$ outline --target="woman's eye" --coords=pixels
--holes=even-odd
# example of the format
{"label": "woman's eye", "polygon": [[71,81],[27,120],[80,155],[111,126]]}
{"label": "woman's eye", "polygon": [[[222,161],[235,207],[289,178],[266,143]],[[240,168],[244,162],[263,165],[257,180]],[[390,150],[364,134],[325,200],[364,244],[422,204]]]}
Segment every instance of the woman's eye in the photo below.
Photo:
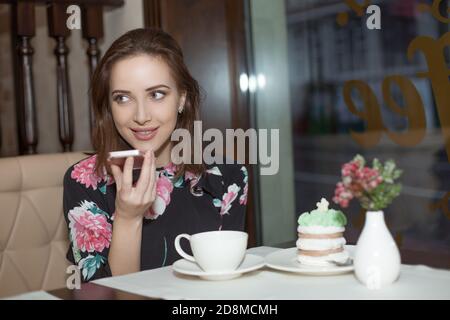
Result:
{"label": "woman's eye", "polygon": [[151,97],[156,100],[160,100],[161,99],[165,96],[165,92],[161,91],[155,91],[151,93]]}
{"label": "woman's eye", "polygon": [[114,97],[114,101],[115,101],[120,104],[125,103],[129,101],[129,97],[128,97],[124,95],[118,95]]}

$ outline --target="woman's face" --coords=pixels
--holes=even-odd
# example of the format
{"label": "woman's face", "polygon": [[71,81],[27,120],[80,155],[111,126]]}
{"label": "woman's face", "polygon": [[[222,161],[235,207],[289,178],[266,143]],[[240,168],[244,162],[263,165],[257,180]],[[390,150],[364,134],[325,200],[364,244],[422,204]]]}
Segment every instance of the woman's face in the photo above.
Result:
{"label": "woman's face", "polygon": [[176,125],[178,109],[184,107],[185,93],[179,93],[176,84],[171,74],[168,66],[161,58],[148,55],[139,55],[116,62],[112,68],[110,82],[110,102],[114,123],[119,133],[125,141],[134,148],[142,151],[153,150],[157,158],[157,163],[164,165],[170,161],[170,152],[172,147],[170,137]]}

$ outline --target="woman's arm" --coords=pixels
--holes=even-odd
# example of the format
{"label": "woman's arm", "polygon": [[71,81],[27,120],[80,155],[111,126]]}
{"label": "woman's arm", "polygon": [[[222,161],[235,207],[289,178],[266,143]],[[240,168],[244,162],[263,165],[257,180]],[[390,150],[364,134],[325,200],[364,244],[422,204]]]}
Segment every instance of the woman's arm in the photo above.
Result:
{"label": "woman's arm", "polygon": [[122,214],[116,211],[114,222],[112,239],[108,257],[111,271],[114,276],[126,274],[140,271],[140,256],[142,232],[142,218],[130,219],[122,218]]}
{"label": "woman's arm", "polygon": [[127,158],[122,172],[118,166],[112,165],[111,168],[116,182],[117,194],[116,192],[114,223],[111,245],[108,258],[111,271],[114,276],[140,271],[140,259],[143,217],[146,211],[152,204],[156,195],[156,175],[155,158],[153,153],[147,151],[143,164],[139,179],[134,187],[132,183],[133,158]]}

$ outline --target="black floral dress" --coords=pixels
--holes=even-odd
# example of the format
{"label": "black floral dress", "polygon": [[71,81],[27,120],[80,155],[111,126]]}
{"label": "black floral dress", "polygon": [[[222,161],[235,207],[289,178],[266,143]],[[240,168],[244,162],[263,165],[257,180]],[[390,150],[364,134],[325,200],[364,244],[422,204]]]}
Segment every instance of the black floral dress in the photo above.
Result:
{"label": "black floral dress", "polygon": [[[206,231],[221,230],[244,230],[245,215],[248,187],[248,177],[246,167],[241,165],[220,164],[207,166],[207,171],[201,176],[195,176],[189,172],[175,181],[176,165],[170,164],[165,167],[157,169],[158,174],[156,199],[145,215],[142,231],[141,250],[141,271],[170,265],[180,258],[174,247],[174,240],[177,235],[183,233],[193,234]],[[64,214],[69,233],[70,245],[67,255],[68,260],[80,268],[84,282],[112,275],[108,263],[108,254],[112,237],[115,206],[116,187],[113,177],[107,174],[99,176],[94,173],[96,154],[70,167],[64,176],[64,195],[63,200]],[[191,253],[188,242],[184,241],[181,245],[186,252]],[[140,170],[133,170],[134,183],[139,179]]]}

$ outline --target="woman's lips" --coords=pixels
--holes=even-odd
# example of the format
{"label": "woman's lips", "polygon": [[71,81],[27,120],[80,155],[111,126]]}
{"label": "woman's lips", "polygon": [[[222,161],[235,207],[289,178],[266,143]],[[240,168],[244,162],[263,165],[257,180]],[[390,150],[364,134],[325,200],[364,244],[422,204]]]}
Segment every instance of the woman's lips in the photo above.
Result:
{"label": "woman's lips", "polygon": [[132,129],[131,129],[133,133],[137,140],[146,141],[150,140],[156,135],[158,128],[156,128],[156,129],[144,131],[136,131]]}

